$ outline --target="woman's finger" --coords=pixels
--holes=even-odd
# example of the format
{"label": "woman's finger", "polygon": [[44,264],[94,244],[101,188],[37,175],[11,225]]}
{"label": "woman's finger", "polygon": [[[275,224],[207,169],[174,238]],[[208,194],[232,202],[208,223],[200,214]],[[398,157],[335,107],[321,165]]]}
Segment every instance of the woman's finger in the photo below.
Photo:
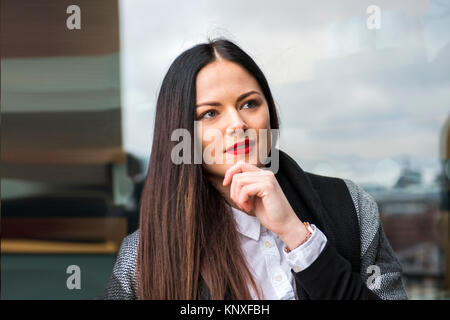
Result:
{"label": "woman's finger", "polygon": [[241,160],[239,160],[236,164],[232,166],[226,171],[223,182],[223,186],[227,186],[230,182],[231,184],[232,176],[236,173],[238,173],[252,171],[258,171],[262,170],[260,169],[256,166],[245,162]]}
{"label": "woman's finger", "polygon": [[264,193],[265,187],[266,187],[266,183],[267,182],[263,181],[262,182],[252,183],[253,184],[248,184],[242,187],[237,203],[240,206],[247,212],[249,212],[253,209],[254,203],[253,204],[254,197]]}
{"label": "woman's finger", "polygon": [[241,189],[244,185],[258,182],[262,182],[268,179],[270,179],[266,173],[262,172],[257,172],[251,171],[253,172],[247,172],[234,174],[232,180],[230,191],[230,197],[234,200],[232,201],[236,201],[238,200]]}

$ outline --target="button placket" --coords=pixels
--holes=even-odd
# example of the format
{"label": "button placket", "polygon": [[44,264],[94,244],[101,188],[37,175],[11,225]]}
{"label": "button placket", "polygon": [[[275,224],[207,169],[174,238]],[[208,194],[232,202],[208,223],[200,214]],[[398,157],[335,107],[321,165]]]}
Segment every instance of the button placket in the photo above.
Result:
{"label": "button placket", "polygon": [[275,281],[280,282],[281,282],[282,279],[283,281],[283,276],[280,274],[276,274],[274,278]]}
{"label": "button placket", "polygon": [[284,272],[281,266],[281,258],[279,250],[276,243],[276,239],[270,236],[263,236],[261,239],[261,244],[265,259],[266,269],[270,279],[269,280],[271,284],[279,299],[295,299],[295,295],[292,286]]}
{"label": "button placket", "polygon": [[261,241],[262,239],[262,247],[264,254],[268,254],[274,256],[280,257],[276,244],[275,239],[272,239],[272,237],[268,235],[266,236],[262,236]]}

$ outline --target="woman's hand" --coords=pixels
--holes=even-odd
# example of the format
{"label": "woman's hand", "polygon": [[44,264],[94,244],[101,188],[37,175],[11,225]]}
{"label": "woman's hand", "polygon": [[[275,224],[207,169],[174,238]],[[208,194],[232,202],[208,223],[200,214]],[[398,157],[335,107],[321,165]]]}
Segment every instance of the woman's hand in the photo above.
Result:
{"label": "woman's hand", "polygon": [[230,197],[236,205],[248,214],[256,216],[262,225],[276,234],[285,242],[289,249],[295,248],[306,236],[307,232],[306,228],[294,212],[276,179],[274,173],[265,169],[261,169],[253,165],[244,162],[240,160],[226,171],[223,182],[223,187],[231,183],[230,192]]}

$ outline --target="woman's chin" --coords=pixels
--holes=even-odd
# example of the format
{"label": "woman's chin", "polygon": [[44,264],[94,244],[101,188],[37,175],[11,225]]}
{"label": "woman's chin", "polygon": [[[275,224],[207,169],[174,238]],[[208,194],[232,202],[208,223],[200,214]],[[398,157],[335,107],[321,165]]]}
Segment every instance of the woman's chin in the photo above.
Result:
{"label": "woman's chin", "polygon": [[240,161],[244,161],[246,163],[254,165],[258,165],[259,161],[258,160],[257,154],[253,152],[249,152],[251,153],[245,153],[232,155],[228,155],[227,158],[228,159],[225,163],[230,165],[231,166],[235,164]]}
{"label": "woman's chin", "polygon": [[241,160],[248,164],[254,165],[258,167],[262,167],[263,165],[258,161],[257,157],[252,157],[248,155],[241,156],[241,155],[235,157],[232,162],[227,162],[220,164],[216,164],[204,165],[207,171],[214,174],[215,175],[220,175],[224,176],[227,170],[236,164]]}

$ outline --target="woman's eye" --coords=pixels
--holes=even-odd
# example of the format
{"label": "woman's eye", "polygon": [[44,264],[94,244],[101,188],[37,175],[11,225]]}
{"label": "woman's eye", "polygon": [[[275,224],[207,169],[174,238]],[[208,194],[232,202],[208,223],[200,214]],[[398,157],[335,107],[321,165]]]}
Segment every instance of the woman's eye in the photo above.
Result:
{"label": "woman's eye", "polygon": [[244,108],[248,105],[248,108],[254,108],[258,106],[257,101],[253,100],[250,100],[248,101],[241,107]]}
{"label": "woman's eye", "polygon": [[206,119],[214,117],[216,115],[216,111],[214,110],[211,110],[207,111],[200,116],[200,118],[204,118]]}

